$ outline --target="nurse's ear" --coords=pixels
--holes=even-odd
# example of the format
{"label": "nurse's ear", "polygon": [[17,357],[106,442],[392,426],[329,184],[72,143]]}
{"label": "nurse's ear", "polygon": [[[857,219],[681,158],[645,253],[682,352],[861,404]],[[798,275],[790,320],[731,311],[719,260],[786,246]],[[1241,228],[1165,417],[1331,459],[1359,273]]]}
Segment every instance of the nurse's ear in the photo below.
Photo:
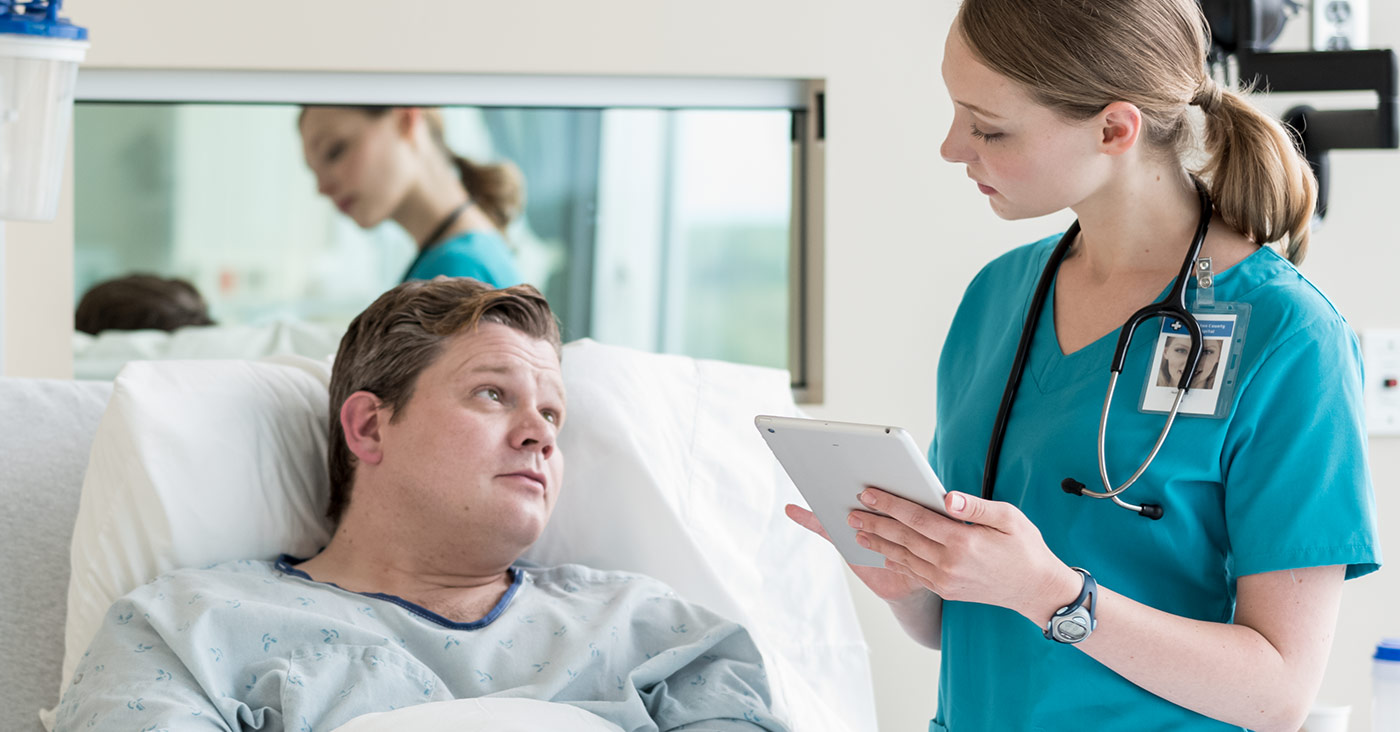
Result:
{"label": "nurse's ear", "polygon": [[392,110],[394,130],[398,136],[406,140],[414,140],[423,121],[423,109],[416,107],[399,107]]}
{"label": "nurse's ear", "polygon": [[1100,136],[1099,144],[1101,153],[1112,155],[1121,155],[1132,149],[1137,142],[1142,131],[1143,121],[1142,112],[1136,105],[1123,101],[1109,103],[1094,119]]}

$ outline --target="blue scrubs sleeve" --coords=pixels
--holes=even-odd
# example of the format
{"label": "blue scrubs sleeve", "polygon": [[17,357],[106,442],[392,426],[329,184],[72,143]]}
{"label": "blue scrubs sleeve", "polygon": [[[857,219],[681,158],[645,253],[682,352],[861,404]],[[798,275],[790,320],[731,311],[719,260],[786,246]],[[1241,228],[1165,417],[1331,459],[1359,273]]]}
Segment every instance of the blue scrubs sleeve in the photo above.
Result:
{"label": "blue scrubs sleeve", "polygon": [[1362,369],[1358,340],[1340,317],[1319,320],[1295,332],[1262,360],[1254,377],[1245,382],[1221,455],[1227,527],[1233,553],[1233,576],[1307,567],[1345,565],[1348,580],[1375,571],[1381,561],[1367,455],[1367,436],[1362,403]]}

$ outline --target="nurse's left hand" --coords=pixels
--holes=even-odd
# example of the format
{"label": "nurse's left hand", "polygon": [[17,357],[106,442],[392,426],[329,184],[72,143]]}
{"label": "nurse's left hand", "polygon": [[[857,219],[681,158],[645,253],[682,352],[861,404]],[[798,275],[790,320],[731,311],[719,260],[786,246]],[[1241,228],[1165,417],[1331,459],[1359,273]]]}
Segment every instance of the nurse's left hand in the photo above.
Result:
{"label": "nurse's left hand", "polygon": [[951,518],[880,490],[869,487],[859,495],[862,503],[888,516],[856,511],[850,515],[851,525],[858,529],[857,542],[886,556],[886,567],[909,575],[946,600],[976,602],[1009,608],[1040,624],[1046,622],[1055,609],[1069,603],[1078,593],[1083,579],[1050,551],[1037,527],[1017,508],[1009,503],[986,500],[955,491],[945,495],[945,507]]}

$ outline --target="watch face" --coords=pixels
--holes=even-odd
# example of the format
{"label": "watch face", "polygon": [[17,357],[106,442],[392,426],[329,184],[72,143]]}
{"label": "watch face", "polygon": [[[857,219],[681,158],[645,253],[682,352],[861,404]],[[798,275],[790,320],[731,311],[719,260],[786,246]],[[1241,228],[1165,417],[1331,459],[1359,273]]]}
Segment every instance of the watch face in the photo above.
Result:
{"label": "watch face", "polygon": [[1055,627],[1055,632],[1064,642],[1074,643],[1084,639],[1087,635],[1087,627],[1081,618],[1075,617],[1062,619]]}

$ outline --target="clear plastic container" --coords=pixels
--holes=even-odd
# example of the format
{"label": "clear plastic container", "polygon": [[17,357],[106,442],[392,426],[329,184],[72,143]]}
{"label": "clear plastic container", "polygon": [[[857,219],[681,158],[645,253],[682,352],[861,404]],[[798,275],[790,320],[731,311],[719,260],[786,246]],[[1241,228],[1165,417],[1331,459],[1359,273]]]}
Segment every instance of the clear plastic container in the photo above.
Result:
{"label": "clear plastic container", "polygon": [[1378,646],[1373,658],[1372,693],[1373,697],[1372,720],[1372,732],[1400,732],[1400,638],[1385,638]]}
{"label": "clear plastic container", "polygon": [[86,53],[88,42],[0,32],[0,220],[50,220],[56,215],[71,121],[77,70]]}

